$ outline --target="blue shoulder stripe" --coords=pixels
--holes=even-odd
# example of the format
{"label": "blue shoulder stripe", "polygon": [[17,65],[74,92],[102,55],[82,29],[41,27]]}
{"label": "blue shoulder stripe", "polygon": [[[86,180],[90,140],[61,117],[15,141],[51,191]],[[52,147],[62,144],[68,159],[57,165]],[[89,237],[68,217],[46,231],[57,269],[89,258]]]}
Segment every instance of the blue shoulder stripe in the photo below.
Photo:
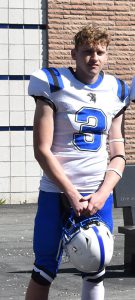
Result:
{"label": "blue shoulder stripe", "polygon": [[48,79],[50,85],[50,89],[52,93],[60,90],[64,88],[64,85],[60,74],[58,70],[59,69],[53,68],[42,68],[42,71],[45,72]]}
{"label": "blue shoulder stripe", "polygon": [[117,78],[116,78],[118,86],[118,89],[117,94],[121,101],[123,102],[125,98],[129,95],[129,90],[128,86],[124,81]]}

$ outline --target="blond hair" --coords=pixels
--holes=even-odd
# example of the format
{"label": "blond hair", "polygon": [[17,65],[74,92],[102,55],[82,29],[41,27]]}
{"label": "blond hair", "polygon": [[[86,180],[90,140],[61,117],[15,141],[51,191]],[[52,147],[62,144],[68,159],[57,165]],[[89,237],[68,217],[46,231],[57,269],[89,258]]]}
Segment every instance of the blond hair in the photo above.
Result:
{"label": "blond hair", "polygon": [[74,37],[74,42],[76,50],[79,46],[80,46],[85,44],[90,45],[104,44],[105,46],[106,44],[107,48],[110,42],[110,37],[107,31],[103,28],[101,28],[95,25],[91,25],[90,23],[90,25],[83,27]]}

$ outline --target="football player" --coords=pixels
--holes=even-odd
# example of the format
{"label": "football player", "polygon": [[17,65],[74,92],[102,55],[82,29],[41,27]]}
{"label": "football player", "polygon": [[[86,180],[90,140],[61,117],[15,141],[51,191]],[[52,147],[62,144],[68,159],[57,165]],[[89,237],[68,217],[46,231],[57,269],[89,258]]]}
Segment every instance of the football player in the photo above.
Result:
{"label": "football player", "polygon": [[[68,199],[69,203],[75,214],[76,224],[87,219],[95,224],[95,230],[100,245],[100,249],[106,247],[106,242],[104,245],[104,235],[102,238],[102,228],[106,227],[112,235],[113,228],[112,212],[113,200],[113,189],[122,176],[125,164],[125,160],[124,141],[121,130],[123,115],[124,111],[128,105],[129,100],[128,95],[128,87],[125,82],[111,75],[108,75],[103,72],[103,68],[107,61],[107,50],[110,42],[110,38],[106,30],[93,25],[89,25],[81,29],[74,37],[74,47],[71,52],[72,57],[75,62],[75,68],[43,68],[33,73],[30,80],[29,89],[29,94],[36,100],[36,107],[34,121],[34,149],[35,157],[39,163],[43,171],[43,175],[40,182],[40,187],[37,212],[35,220],[34,235],[34,243],[35,263],[33,269],[32,275],[26,295],[26,300],[44,300],[48,299],[49,288],[53,280],[56,276],[62,255],[63,245],[62,247],[63,228],[66,216],[66,209],[62,209],[62,199]],[[103,258],[99,267],[82,268],[82,300],[104,300],[104,290],[103,279],[105,271]],[[99,220],[104,224],[100,231],[96,224]],[[91,231],[90,229],[85,241],[89,242],[89,235]],[[108,143],[109,149],[110,161],[108,162]],[[79,262],[77,259],[77,265],[79,270]]]}

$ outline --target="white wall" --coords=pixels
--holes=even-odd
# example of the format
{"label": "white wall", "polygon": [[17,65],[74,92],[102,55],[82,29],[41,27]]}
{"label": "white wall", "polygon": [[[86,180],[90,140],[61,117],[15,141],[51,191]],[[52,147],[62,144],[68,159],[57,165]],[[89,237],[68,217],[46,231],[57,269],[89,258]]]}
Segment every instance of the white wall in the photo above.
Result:
{"label": "white wall", "polygon": [[[0,0],[0,200],[5,200],[7,204],[31,202],[37,201],[37,195],[41,170],[34,158],[33,153],[32,129],[35,104],[33,99],[27,95],[27,89],[29,80],[29,76],[34,70],[46,65],[47,57],[46,28],[38,25],[46,24],[46,0]],[[24,126],[31,126],[30,128]]]}

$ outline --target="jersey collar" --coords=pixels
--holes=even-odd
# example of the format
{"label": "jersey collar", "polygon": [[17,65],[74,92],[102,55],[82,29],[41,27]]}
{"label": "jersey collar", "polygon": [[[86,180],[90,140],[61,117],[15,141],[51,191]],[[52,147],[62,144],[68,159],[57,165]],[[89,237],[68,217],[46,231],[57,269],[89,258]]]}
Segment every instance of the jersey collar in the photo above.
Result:
{"label": "jersey collar", "polygon": [[[87,86],[93,89],[99,86],[101,83],[104,77],[104,72],[102,71],[100,71],[98,78],[96,82],[92,84],[85,84],[85,86]],[[76,79],[79,81],[76,76],[74,71],[72,67],[67,68],[69,69],[72,74],[75,78]]]}

